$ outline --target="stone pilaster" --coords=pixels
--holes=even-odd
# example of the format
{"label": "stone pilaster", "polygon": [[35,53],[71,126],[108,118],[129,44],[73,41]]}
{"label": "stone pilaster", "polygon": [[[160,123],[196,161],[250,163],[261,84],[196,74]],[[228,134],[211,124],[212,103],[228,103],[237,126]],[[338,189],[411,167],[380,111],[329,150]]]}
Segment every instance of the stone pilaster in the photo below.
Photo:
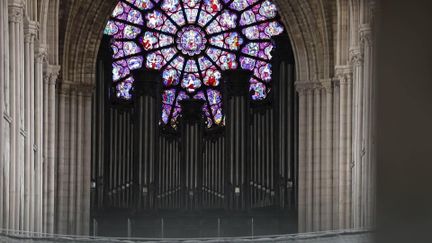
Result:
{"label": "stone pilaster", "polygon": [[[57,208],[56,217],[57,233],[66,234],[88,234],[90,210],[90,199],[91,143],[91,114],[93,86],[85,84],[77,84],[69,82],[61,82],[58,88],[59,95],[58,118],[59,133],[57,138],[59,142],[58,153],[57,182]],[[73,181],[67,180],[74,177]]]}

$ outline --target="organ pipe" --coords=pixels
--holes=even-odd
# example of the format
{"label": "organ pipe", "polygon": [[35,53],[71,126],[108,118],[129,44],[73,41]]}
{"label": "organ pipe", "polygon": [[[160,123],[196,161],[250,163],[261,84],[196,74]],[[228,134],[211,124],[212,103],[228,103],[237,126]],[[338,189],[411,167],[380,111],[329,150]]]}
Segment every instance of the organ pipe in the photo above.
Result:
{"label": "organ pipe", "polygon": [[[248,81],[238,87],[234,87],[243,74],[224,74],[225,83],[224,108],[226,116],[226,127],[217,133],[209,132],[202,128],[200,118],[192,121],[183,116],[177,131],[173,133],[159,127],[161,101],[159,87],[147,87],[145,79],[137,78],[140,91],[134,105],[122,108],[111,105],[107,99],[97,98],[98,109],[105,114],[98,116],[97,132],[95,141],[99,141],[98,152],[92,158],[98,162],[98,173],[93,173],[97,184],[97,210],[108,208],[124,208],[142,211],[161,209],[175,209],[186,208],[190,210],[205,209],[218,209],[241,210],[270,207],[276,207],[290,210],[295,208],[296,184],[296,170],[294,166],[296,141],[295,136],[296,98],[294,94],[293,81],[294,70],[292,61],[286,60],[275,63],[273,84],[276,94],[271,94],[268,103],[261,105],[250,100]],[[97,95],[102,97],[111,83],[106,79],[104,85],[99,85]],[[101,79],[109,78],[112,74],[102,71]],[[193,114],[202,114],[199,110]],[[105,68],[110,71],[109,65]]]}

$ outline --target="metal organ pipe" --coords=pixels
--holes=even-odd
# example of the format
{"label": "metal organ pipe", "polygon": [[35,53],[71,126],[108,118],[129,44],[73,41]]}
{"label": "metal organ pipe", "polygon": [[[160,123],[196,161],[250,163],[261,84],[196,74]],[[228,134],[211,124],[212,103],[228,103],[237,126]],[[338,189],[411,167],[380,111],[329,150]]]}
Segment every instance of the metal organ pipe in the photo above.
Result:
{"label": "metal organ pipe", "polygon": [[124,183],[124,175],[126,160],[126,153],[125,149],[126,145],[126,126],[125,121],[126,115],[123,113],[121,113],[120,116],[119,136],[119,140],[120,154],[118,162],[119,168],[118,186],[117,195],[119,206],[121,208],[123,207],[124,197],[123,199],[124,193],[123,187]]}

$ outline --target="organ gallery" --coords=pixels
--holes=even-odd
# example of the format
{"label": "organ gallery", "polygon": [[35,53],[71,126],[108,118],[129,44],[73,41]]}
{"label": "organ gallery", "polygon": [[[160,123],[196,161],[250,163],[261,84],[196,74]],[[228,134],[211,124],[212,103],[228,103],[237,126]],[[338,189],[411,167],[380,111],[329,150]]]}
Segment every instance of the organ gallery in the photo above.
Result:
{"label": "organ gallery", "polygon": [[375,1],[365,0],[107,0],[0,0],[0,222],[0,232],[7,236],[54,238],[58,236],[168,238],[256,237],[320,232],[361,230],[361,235],[375,226],[375,144],[374,127],[375,85],[373,75]]}
{"label": "organ gallery", "polygon": [[[139,215],[151,213],[163,218],[167,224],[177,218],[193,215],[195,221],[211,224],[223,219],[227,230],[234,226],[248,233],[249,227],[242,226],[244,220],[250,221],[256,213],[256,221],[273,222],[273,235],[282,232],[296,232],[296,181],[297,175],[295,161],[297,142],[297,125],[295,121],[297,102],[294,92],[294,59],[291,46],[281,43],[288,43],[289,39],[280,21],[276,6],[270,1],[255,1],[249,6],[235,2],[231,4],[217,1],[168,1],[158,4],[139,5],[120,1],[107,23],[103,45],[100,49],[98,99],[98,115],[95,126],[101,141],[94,173],[98,186],[95,191],[95,212],[130,210],[135,221],[143,221]],[[278,214],[286,215],[283,220]],[[109,97],[104,97],[109,90]]]}

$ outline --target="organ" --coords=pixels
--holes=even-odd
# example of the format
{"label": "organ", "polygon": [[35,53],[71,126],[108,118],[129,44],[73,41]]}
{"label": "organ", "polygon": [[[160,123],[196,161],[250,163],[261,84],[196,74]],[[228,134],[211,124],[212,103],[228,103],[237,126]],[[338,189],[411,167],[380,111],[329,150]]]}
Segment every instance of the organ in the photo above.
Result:
{"label": "organ", "polygon": [[[95,130],[94,139],[92,173],[95,186],[92,199],[93,213],[103,212],[116,209],[129,210],[136,212],[158,212],[165,210],[193,211],[218,210],[226,212],[243,212],[247,214],[254,210],[266,209],[294,212],[290,217],[295,217],[297,192],[296,187],[296,145],[297,132],[296,115],[296,98],[293,85],[294,65],[291,49],[285,45],[277,46],[273,62],[273,89],[270,100],[261,103],[251,101],[247,87],[243,85],[231,85],[233,80],[238,81],[246,74],[236,71],[223,74],[227,92],[224,109],[227,117],[225,127],[212,130],[206,129],[198,111],[193,109],[181,119],[179,128],[175,131],[168,127],[160,125],[160,87],[158,75],[143,70],[141,78],[143,81],[138,89],[140,97],[133,105],[113,104],[106,95],[106,91],[111,81],[109,56],[101,54],[99,65],[99,83],[94,105],[95,112],[94,121]],[[288,42],[286,36],[277,40]]]}

